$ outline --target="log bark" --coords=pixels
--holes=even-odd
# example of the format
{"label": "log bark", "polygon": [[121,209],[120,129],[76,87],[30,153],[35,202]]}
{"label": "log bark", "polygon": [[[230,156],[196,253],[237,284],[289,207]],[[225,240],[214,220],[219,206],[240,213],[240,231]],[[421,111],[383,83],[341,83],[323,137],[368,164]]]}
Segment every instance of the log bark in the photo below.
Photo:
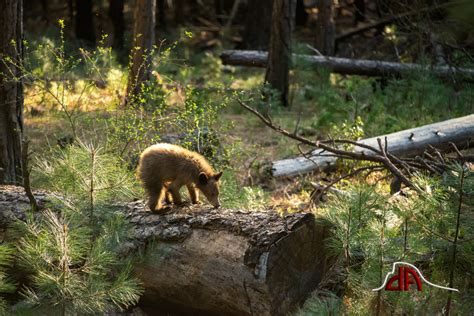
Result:
{"label": "log bark", "polygon": [[[450,142],[454,143],[458,148],[465,148],[474,142],[474,115],[471,115],[423,126],[394,133],[361,140],[358,142],[378,148],[377,138],[384,140],[387,136],[388,148],[388,152],[394,155],[402,157],[411,157],[422,154],[430,146],[443,150],[450,148]],[[333,165],[338,159],[334,157],[324,157],[318,156],[323,152],[320,150],[316,150],[307,158],[301,157],[279,160],[272,163],[271,170],[271,174],[276,177],[293,176],[319,170],[323,170]],[[356,147],[354,151],[359,152],[363,152],[370,156],[371,152],[364,148]]]}
{"label": "log bark", "polygon": [[[411,63],[401,63],[381,61],[332,57],[294,54],[293,57],[300,59],[305,62],[316,67],[324,67],[336,73],[351,75],[376,76],[399,76],[418,72],[427,71],[436,76],[444,78],[448,78],[455,77],[463,80],[474,81],[474,69],[464,68],[455,68],[448,66],[428,66]],[[254,67],[266,67],[268,52],[253,51],[225,50],[220,56],[223,64]]]}
{"label": "log bark", "polygon": [[[23,85],[21,69],[15,65],[22,63],[23,55],[23,0],[5,0],[0,2],[0,26],[2,30],[0,33],[0,183],[16,184],[21,183],[22,177],[21,148],[21,142],[23,135]],[[10,58],[11,62],[7,62]]]}
{"label": "log bark", "polygon": [[[129,240],[123,247],[123,255],[140,252],[141,258],[134,269],[146,289],[139,306],[151,314],[172,313],[215,315],[286,315],[297,307],[318,284],[326,270],[327,260],[324,244],[328,229],[315,221],[314,216],[308,212],[283,216],[271,211],[262,212],[222,209],[217,210],[204,206],[192,206],[173,209],[165,214],[154,214],[147,211],[142,201],[119,205],[120,211],[124,213],[133,225],[133,232]],[[28,199],[22,188],[10,186],[0,186],[0,241],[2,233],[13,218],[25,219],[25,210],[29,208]],[[41,208],[49,198],[48,192],[36,191],[35,196]]]}
{"label": "log bark", "polygon": [[292,34],[294,23],[296,0],[275,0],[273,4],[272,15],[272,23],[269,50],[267,68],[265,78],[265,82],[269,83],[271,87],[280,93],[281,104],[288,107],[289,71],[291,66],[292,48]]}

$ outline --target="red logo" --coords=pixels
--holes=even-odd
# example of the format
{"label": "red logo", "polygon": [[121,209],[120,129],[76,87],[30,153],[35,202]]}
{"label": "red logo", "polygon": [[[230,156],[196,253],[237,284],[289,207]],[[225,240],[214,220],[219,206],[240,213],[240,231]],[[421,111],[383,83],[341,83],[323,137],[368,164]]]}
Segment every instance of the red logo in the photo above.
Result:
{"label": "red logo", "polygon": [[[409,263],[403,262],[394,262],[392,267],[392,271],[386,275],[385,279],[382,285],[377,288],[371,290],[374,291],[378,291],[384,289],[388,291],[407,291],[410,289],[410,285],[416,286],[417,290],[420,291],[422,290],[422,281],[428,285],[434,287],[445,290],[459,292],[459,289],[451,288],[435,284],[430,282],[425,278],[417,267]],[[395,275],[396,267],[399,266],[398,270],[398,274]],[[389,276],[394,275],[391,277]]]}
{"label": "red logo", "polygon": [[[398,274],[391,277],[385,287],[385,290],[390,291],[408,291],[410,284],[416,284],[417,290],[420,291],[422,290],[422,286],[420,277],[417,271],[410,267],[399,266]],[[393,283],[397,282],[396,287]]]}

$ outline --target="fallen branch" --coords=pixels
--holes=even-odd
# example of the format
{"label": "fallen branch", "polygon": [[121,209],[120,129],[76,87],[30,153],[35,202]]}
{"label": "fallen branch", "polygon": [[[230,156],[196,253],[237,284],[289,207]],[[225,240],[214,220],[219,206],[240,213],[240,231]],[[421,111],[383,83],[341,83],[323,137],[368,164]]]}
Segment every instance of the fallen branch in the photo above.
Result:
{"label": "fallen branch", "polygon": [[[346,159],[358,161],[364,161],[376,163],[375,167],[361,168],[348,175],[353,175],[362,171],[382,167],[389,172],[402,183],[418,192],[423,191],[410,180],[413,171],[422,170],[439,174],[448,168],[448,162],[436,148],[432,147],[430,143],[425,139],[421,138],[420,142],[426,145],[422,149],[428,154],[427,149],[432,151],[437,157],[433,157],[429,160],[425,158],[421,164],[419,159],[406,158],[398,157],[396,151],[391,149],[398,147],[389,142],[390,135],[384,136],[384,142],[382,142],[382,137],[378,137],[358,142],[346,140],[313,141],[302,136],[288,132],[281,127],[274,124],[271,119],[264,116],[241,100],[237,99],[238,103],[247,110],[257,116],[264,124],[283,135],[292,139],[296,140],[302,144],[311,146],[316,149],[310,158],[304,157],[296,158],[301,159],[307,163],[305,171],[319,169],[322,167],[314,160],[321,160],[334,163],[338,159]],[[474,115],[465,117],[444,122],[448,122],[444,129],[437,129],[433,131],[432,127],[437,125],[435,124],[429,125],[423,129],[424,133],[415,129],[408,135],[407,139],[411,142],[415,142],[415,134],[417,142],[419,137],[426,134],[426,128],[438,138],[443,137],[443,141],[437,140],[436,144],[451,146],[455,143],[462,143],[470,140],[474,132]],[[448,129],[455,129],[457,136],[462,135],[453,141],[453,138],[443,134]],[[340,145],[350,145],[354,146],[354,150],[345,150],[340,148]],[[456,130],[463,124],[467,124],[467,129]],[[453,160],[464,161],[464,157],[460,156]],[[275,163],[272,169],[273,174],[275,175]],[[335,183],[331,183],[326,189],[330,188]],[[295,174],[293,169],[291,175]],[[406,133],[406,131],[398,133]],[[330,153],[328,156],[326,152]]]}
{"label": "fallen branch", "polygon": [[[474,69],[462,68],[457,68],[446,65],[434,66],[427,66],[419,64],[409,63],[401,63],[381,61],[320,56],[293,54],[293,57],[311,65],[326,68],[336,73],[351,75],[376,76],[399,76],[427,71],[436,76],[444,78],[450,78],[455,77],[462,80],[474,81]],[[263,51],[227,50],[221,53],[220,57],[224,65],[233,65],[255,67],[266,67],[267,61],[268,53]]]}

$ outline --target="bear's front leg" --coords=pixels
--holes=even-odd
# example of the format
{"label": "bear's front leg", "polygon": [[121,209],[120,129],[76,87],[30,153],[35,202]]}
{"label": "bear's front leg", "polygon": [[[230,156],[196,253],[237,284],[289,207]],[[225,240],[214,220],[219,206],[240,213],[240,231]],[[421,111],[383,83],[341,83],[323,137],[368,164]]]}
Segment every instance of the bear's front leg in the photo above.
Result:
{"label": "bear's front leg", "polygon": [[187,187],[190,197],[192,203],[195,204],[200,204],[199,197],[199,193],[195,186],[191,184],[190,183]]}
{"label": "bear's front leg", "polygon": [[172,196],[173,202],[176,205],[182,205],[183,203],[180,193],[181,184],[177,182],[173,182],[169,185],[168,189]]}

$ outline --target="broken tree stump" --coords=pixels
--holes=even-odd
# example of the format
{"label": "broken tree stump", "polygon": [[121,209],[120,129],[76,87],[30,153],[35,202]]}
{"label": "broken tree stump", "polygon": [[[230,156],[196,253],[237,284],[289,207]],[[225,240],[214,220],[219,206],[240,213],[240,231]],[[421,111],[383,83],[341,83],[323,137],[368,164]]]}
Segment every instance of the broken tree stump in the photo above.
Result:
{"label": "broken tree stump", "polygon": [[[117,211],[124,212],[132,224],[134,233],[123,247],[124,255],[140,252],[140,259],[135,267],[136,274],[143,283],[145,291],[139,306],[154,313],[163,311],[164,307],[170,315],[177,311],[210,315],[285,315],[295,309],[319,283],[325,273],[327,261],[324,242],[328,229],[317,222],[311,213],[299,213],[282,216],[272,211],[263,212],[223,209],[216,210],[206,206],[191,206],[173,209],[162,215],[149,212],[141,201],[121,204]],[[28,200],[22,188],[10,186],[0,186],[0,229],[5,229],[14,218],[22,219],[29,207]],[[36,197],[40,206],[44,206],[48,199],[48,193],[40,192]]]}
{"label": "broken tree stump", "polygon": [[[293,56],[308,64],[329,69],[332,72],[341,74],[371,76],[400,76],[404,74],[410,74],[427,71],[432,74],[439,77],[455,77],[462,80],[474,81],[474,69],[450,67],[446,65],[442,66],[427,66],[419,64],[409,63],[401,63],[382,61],[345,58],[309,55],[299,55],[294,54]],[[268,57],[268,53],[264,51],[236,50],[226,50],[221,53],[220,57],[224,65],[231,65],[255,67],[266,67]]]}
{"label": "broken tree stump", "polygon": [[[387,151],[395,156],[406,157],[413,157],[421,154],[431,146],[441,150],[447,150],[453,144],[460,148],[465,148],[474,144],[474,114],[462,117],[448,120],[415,128],[405,130],[389,134],[360,140],[359,143],[378,148],[377,138],[379,138],[383,141],[387,137]],[[307,157],[299,157],[279,160],[272,162],[270,169],[271,174],[275,177],[286,177],[299,175],[328,168],[334,165],[337,160],[335,156],[325,156],[324,150],[316,149]],[[354,152],[363,152],[370,156],[372,152],[364,148],[355,146]]]}

